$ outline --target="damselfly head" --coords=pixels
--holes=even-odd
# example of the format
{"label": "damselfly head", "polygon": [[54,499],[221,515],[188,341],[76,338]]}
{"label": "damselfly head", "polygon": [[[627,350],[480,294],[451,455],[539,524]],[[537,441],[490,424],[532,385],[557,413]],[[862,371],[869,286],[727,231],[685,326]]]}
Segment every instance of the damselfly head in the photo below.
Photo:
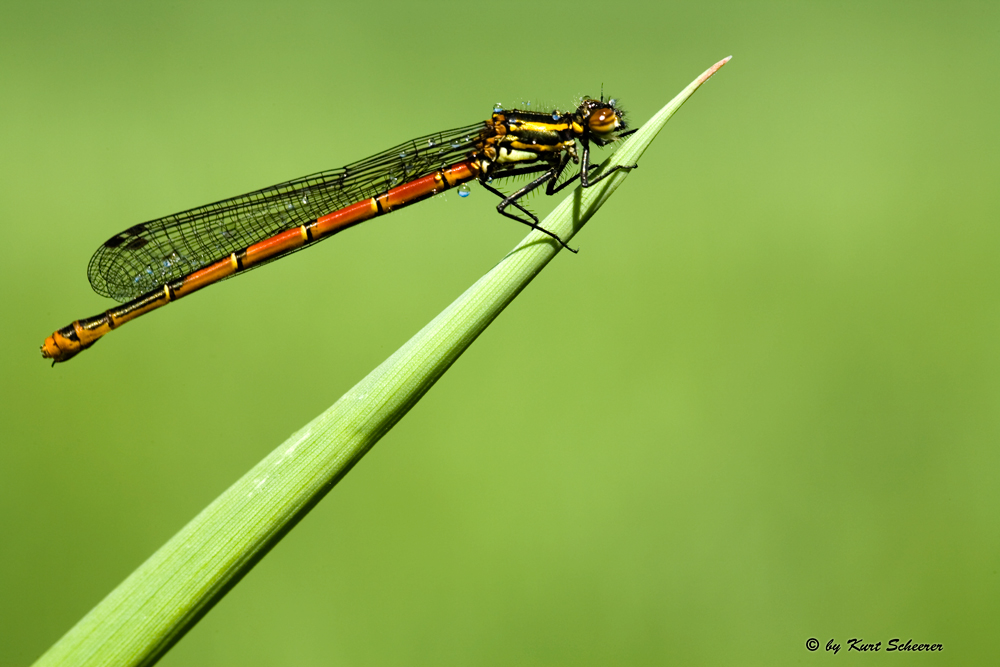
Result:
{"label": "damselfly head", "polygon": [[582,124],[591,132],[601,138],[606,138],[615,133],[627,129],[624,111],[617,107],[617,101],[613,99],[605,101],[586,98],[581,102],[578,112]]}

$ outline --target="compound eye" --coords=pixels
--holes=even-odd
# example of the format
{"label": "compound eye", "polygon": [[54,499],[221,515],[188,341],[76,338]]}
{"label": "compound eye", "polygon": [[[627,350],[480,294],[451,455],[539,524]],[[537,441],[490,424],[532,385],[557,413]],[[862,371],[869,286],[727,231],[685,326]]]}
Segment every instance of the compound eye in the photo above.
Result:
{"label": "compound eye", "polygon": [[617,115],[614,109],[610,108],[601,108],[593,111],[587,120],[589,129],[595,133],[600,134],[607,134],[613,132],[618,128],[619,122]]}

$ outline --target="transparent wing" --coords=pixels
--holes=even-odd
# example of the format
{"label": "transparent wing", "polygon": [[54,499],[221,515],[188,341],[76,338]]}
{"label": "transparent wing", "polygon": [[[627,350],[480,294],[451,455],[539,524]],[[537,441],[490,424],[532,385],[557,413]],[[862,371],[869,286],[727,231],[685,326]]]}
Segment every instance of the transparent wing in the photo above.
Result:
{"label": "transparent wing", "polygon": [[346,206],[378,195],[399,184],[422,177],[465,158],[473,150],[485,123],[476,124],[420,137],[339,169],[321,172],[245,194],[136,225],[110,238],[95,252],[88,265],[88,277],[96,293],[124,302],[189,274],[282,231],[307,223]]}

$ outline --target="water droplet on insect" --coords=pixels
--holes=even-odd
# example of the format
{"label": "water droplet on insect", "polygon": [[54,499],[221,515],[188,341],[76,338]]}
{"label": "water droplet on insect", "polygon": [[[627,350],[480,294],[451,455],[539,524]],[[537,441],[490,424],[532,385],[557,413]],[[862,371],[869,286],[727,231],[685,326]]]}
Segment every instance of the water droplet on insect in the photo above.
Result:
{"label": "water droplet on insect", "polygon": [[464,198],[469,196],[471,191],[468,184],[461,184],[458,189],[458,193],[460,197]]}
{"label": "water droplet on insect", "polygon": [[404,151],[405,152],[401,152],[399,155],[400,158],[405,158],[406,156],[406,152]]}
{"label": "water droplet on insect", "polygon": [[431,139],[432,140],[428,140],[428,145],[429,147],[433,147],[435,146],[435,142]]}
{"label": "water droplet on insect", "polygon": [[303,196],[301,200],[302,204],[306,204],[308,200],[308,196]]}
{"label": "water droplet on insect", "polygon": [[560,115],[557,110],[552,113],[552,116],[553,120],[558,120],[560,117]]}
{"label": "water droplet on insect", "polygon": [[168,269],[176,263],[183,259],[178,255],[176,251],[172,251],[169,255],[164,256],[162,260],[162,265],[164,269]]}
{"label": "water droplet on insect", "polygon": [[494,106],[494,110],[493,108],[494,113],[498,113],[502,111],[503,111],[503,109],[502,104],[498,102]]}

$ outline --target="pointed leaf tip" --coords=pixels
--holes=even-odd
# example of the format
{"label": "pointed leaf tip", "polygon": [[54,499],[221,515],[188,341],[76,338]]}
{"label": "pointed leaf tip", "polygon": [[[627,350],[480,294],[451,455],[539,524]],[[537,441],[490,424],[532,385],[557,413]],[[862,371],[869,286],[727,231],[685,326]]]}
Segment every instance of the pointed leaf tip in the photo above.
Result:
{"label": "pointed leaf tip", "polygon": [[722,67],[731,60],[733,56],[731,55],[718,62],[701,75],[697,80],[696,85],[699,86],[709,79],[712,76]]}

